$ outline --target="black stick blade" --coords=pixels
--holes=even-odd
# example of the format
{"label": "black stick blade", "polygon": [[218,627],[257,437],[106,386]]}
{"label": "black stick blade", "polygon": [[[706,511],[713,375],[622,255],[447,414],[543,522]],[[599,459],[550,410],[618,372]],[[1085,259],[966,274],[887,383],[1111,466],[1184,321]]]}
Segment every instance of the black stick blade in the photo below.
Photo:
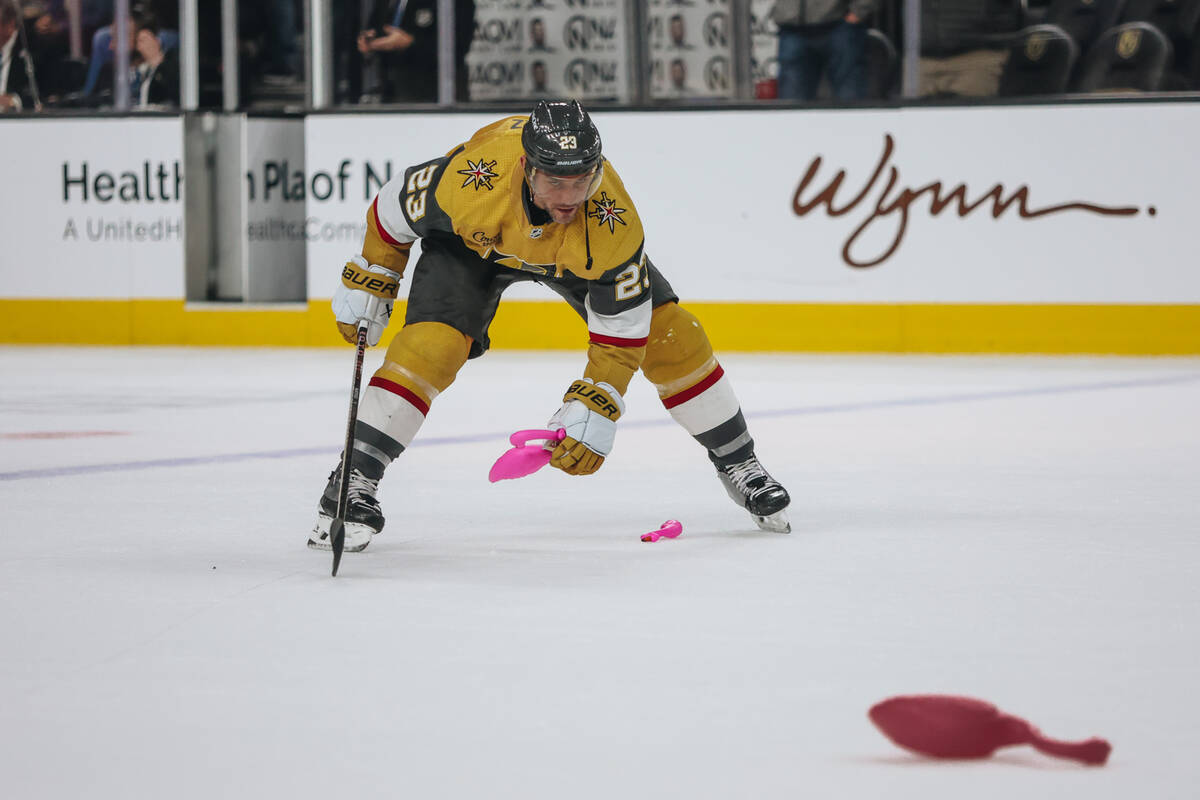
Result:
{"label": "black stick blade", "polygon": [[344,549],[345,531],[345,524],[343,519],[339,518],[335,518],[331,523],[330,530],[330,541],[333,552],[332,576],[337,576],[340,563]]}

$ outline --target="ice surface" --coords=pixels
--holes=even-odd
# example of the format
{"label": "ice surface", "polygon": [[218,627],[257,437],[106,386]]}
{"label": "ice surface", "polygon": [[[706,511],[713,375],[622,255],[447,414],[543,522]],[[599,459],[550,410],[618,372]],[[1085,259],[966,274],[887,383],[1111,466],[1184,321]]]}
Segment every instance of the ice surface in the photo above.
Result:
{"label": "ice surface", "polygon": [[[417,442],[389,471],[380,494],[389,525],[364,554],[348,554],[333,580],[329,555],[304,548],[319,494],[343,438],[352,356],[348,350],[0,348],[0,653],[0,794],[7,798],[884,798],[1195,798],[1200,640],[1200,361],[1185,359],[723,356],[767,467],[793,492],[792,535],[762,534],[726,497],[701,450],[669,419],[644,379],[635,379],[612,457],[597,476],[576,479],[548,469],[521,480],[488,484],[487,471],[514,429],[542,426],[581,367],[582,354],[494,353],[469,365],[436,404]],[[866,708],[891,694],[956,692],[986,699],[1061,738],[1108,737],[1116,748],[1109,766],[1090,770],[1015,747],[984,763],[932,763],[899,752],[867,722]],[[644,544],[639,537],[672,517],[684,522],[681,538]]]}

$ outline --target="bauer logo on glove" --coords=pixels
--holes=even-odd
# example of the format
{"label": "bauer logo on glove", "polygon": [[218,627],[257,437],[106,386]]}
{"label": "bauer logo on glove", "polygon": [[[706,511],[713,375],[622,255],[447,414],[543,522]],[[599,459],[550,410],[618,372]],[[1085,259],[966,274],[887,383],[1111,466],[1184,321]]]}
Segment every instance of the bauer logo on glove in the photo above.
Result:
{"label": "bauer logo on glove", "polygon": [[400,274],[380,266],[370,264],[361,256],[356,255],[347,262],[343,270],[342,277],[331,303],[339,331],[348,342],[356,343],[359,325],[367,325],[367,344],[371,346],[378,344],[390,318],[394,299],[398,292]]}
{"label": "bauer logo on glove", "polygon": [[553,450],[550,465],[572,475],[586,475],[596,472],[612,449],[616,430],[616,420],[623,414],[624,405],[620,394],[609,383],[595,383],[586,377],[573,383],[564,396],[562,406],[546,426],[552,430],[563,430],[565,435]]}
{"label": "bauer logo on glove", "polygon": [[397,295],[399,286],[398,280],[383,277],[364,270],[353,261],[348,261],[344,267],[342,275],[343,281],[349,288],[355,288],[364,290],[384,299],[395,299]]}
{"label": "bauer logo on glove", "polygon": [[594,407],[594,410],[614,420],[620,416],[621,408],[612,400],[608,394],[585,380],[581,380],[573,383],[568,390],[564,398],[565,401],[575,399]]}

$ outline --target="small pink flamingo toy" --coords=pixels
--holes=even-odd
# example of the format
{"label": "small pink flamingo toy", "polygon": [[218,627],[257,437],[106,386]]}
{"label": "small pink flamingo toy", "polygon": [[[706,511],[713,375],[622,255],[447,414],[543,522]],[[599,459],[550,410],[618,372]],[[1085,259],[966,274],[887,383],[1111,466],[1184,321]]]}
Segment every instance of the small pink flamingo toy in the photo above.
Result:
{"label": "small pink flamingo toy", "polygon": [[664,537],[673,539],[678,537],[682,532],[682,526],[680,522],[676,520],[668,520],[662,524],[658,530],[646,533],[641,536],[641,541],[646,542],[655,542]]}
{"label": "small pink flamingo toy", "polygon": [[1112,749],[1111,744],[1099,737],[1071,743],[1048,738],[1026,720],[1005,713],[986,701],[954,695],[910,695],[889,698],[871,707],[867,715],[881,732],[899,746],[922,755],[944,759],[984,759],[1000,748],[1027,743],[1047,755],[1075,760],[1094,767],[1105,764]]}
{"label": "small pink flamingo toy", "polygon": [[[553,446],[565,437],[565,430],[529,429],[515,432],[510,437],[512,448],[500,456],[489,471],[489,481],[494,482],[502,480],[520,478],[537,471],[550,462]],[[525,447],[526,443],[535,440],[542,440],[542,446]]]}

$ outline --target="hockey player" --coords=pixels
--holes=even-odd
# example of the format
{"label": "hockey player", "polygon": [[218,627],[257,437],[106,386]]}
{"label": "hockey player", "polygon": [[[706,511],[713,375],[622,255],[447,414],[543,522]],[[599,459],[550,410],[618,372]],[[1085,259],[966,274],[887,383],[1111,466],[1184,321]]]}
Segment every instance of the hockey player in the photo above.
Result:
{"label": "hockey player", "polygon": [[[385,524],[375,492],[387,466],[411,444],[437,395],[446,390],[468,359],[483,355],[489,346],[488,330],[504,289],[519,281],[537,280],[559,294],[587,323],[590,342],[584,376],[571,384],[547,427],[566,431],[549,464],[573,476],[596,472],[611,451],[628,384],[638,368],[654,384],[666,409],[705,449],[729,495],[765,530],[788,532],[788,493],[760,464],[738,402],[698,320],[680,305],[670,285],[646,256],[641,220],[614,167],[602,157],[600,133],[578,102],[539,102],[530,116],[507,117],[482,129],[447,155],[411,167],[383,187],[369,208],[363,249],[346,264],[332,303],[338,327],[349,342],[356,341],[359,321],[367,321],[369,344],[380,341],[414,240],[422,238],[422,252],[413,272],[404,327],[394,337],[360,401],[349,480],[345,551],[362,551]],[[328,479],[309,547],[329,549],[329,528],[337,507],[340,466]]]}

